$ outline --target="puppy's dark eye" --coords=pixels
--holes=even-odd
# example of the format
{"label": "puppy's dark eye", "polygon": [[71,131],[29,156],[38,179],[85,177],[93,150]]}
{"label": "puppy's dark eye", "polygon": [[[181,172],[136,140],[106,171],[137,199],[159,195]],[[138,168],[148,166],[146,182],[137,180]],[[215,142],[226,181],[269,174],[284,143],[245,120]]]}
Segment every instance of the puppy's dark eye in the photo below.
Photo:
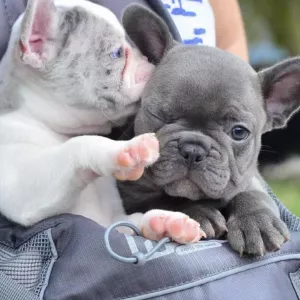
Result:
{"label": "puppy's dark eye", "polygon": [[110,55],[111,58],[116,59],[121,58],[122,56],[122,51],[123,53],[122,48],[122,47],[115,49]]}
{"label": "puppy's dark eye", "polygon": [[250,133],[249,130],[242,126],[237,126],[232,129],[231,134],[232,139],[236,141],[241,141],[247,139]]}

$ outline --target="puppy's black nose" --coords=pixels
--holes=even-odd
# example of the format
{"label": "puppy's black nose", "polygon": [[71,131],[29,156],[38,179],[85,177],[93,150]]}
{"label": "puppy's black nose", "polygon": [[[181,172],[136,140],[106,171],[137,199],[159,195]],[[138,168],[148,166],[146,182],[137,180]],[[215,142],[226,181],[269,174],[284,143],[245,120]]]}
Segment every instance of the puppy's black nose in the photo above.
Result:
{"label": "puppy's black nose", "polygon": [[179,143],[178,148],[179,148],[179,152],[183,158],[187,161],[188,165],[190,166],[194,164],[202,161],[207,157],[208,153],[208,149],[203,147],[202,145],[198,144],[185,143],[183,144]]}

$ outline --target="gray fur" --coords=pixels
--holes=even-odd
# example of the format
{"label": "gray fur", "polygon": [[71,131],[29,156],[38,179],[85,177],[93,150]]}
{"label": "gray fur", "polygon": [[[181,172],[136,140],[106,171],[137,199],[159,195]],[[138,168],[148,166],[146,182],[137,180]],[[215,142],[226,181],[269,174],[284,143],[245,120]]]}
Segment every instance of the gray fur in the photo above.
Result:
{"label": "gray fur", "polygon": [[[142,104],[135,121],[134,133],[138,135],[147,132],[155,132],[160,142],[160,157],[156,163],[146,170],[142,178],[135,182],[118,183],[127,212],[146,211],[152,208],[159,208],[183,211],[199,222],[209,238],[220,237],[228,231],[228,239],[233,248],[238,251],[258,255],[278,249],[289,235],[286,225],[279,219],[278,211],[273,201],[264,189],[257,168],[257,159],[261,145],[261,135],[266,131],[283,124],[300,105],[300,98],[297,93],[300,87],[300,58],[285,61],[274,67],[257,74],[248,64],[233,55],[218,49],[208,47],[173,45],[162,21],[142,7],[136,5],[131,7],[126,15],[129,22],[125,28],[140,49],[148,49],[148,45],[153,42],[153,37],[160,37],[159,52],[163,54],[155,72],[147,86],[142,98]],[[250,133],[243,141],[235,141],[230,134],[234,126],[244,126]],[[281,90],[287,87],[293,92],[287,94]],[[131,30],[134,24],[139,31]],[[151,28],[146,26],[151,18]],[[190,153],[185,158],[185,152]]]}
{"label": "gray fur", "polygon": [[[138,45],[141,52],[152,62],[156,64],[161,60],[164,55],[175,43],[173,40],[172,35],[168,29],[167,25],[154,13],[147,9],[138,9],[141,7],[137,5],[131,5],[126,8],[123,14],[122,19],[123,26],[125,27],[128,35],[132,40],[132,41]],[[154,34],[142,34],[140,33],[145,32],[149,30]],[[132,20],[138,21],[136,23],[132,21]],[[156,27],[159,22],[160,26]]]}

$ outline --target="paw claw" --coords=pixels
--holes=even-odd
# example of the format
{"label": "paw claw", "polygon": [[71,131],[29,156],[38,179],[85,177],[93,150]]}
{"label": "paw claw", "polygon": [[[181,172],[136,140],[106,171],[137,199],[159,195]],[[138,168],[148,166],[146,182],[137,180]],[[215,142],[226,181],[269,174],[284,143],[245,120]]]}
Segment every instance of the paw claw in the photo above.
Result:
{"label": "paw claw", "polygon": [[243,257],[244,251],[244,249],[242,247],[239,251],[240,258],[241,257]]}
{"label": "paw claw", "polygon": [[263,257],[264,255],[264,250],[262,249],[261,248],[258,252],[257,256],[259,257]]}
{"label": "paw claw", "polygon": [[280,250],[281,246],[281,244],[276,244],[274,248],[274,251],[276,251]]}

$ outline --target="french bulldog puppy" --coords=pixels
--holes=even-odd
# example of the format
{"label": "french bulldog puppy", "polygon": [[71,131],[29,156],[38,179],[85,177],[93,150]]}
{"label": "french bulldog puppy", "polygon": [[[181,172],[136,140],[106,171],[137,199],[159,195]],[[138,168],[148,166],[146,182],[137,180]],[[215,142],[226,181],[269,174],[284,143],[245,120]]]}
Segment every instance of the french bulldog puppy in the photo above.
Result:
{"label": "french bulldog puppy", "polygon": [[208,238],[219,238],[226,234],[231,245],[238,252],[262,256],[267,251],[276,251],[289,237],[289,232],[285,224],[280,220],[278,208],[269,195],[257,170],[257,160],[261,144],[261,136],[264,132],[283,126],[300,104],[300,58],[289,59],[261,72],[257,73],[246,63],[233,55],[218,49],[202,46],[188,46],[176,44],[162,20],[150,11],[135,4],[124,16],[124,26],[129,35],[144,55],[149,56],[158,66],[143,92],[141,107],[134,122],[134,134],[138,135],[148,132],[155,132],[160,142],[160,158],[146,170],[141,178],[134,182],[119,182],[118,187],[128,213],[139,211],[144,212],[153,208],[174,210],[183,212],[200,223],[202,229]]}
{"label": "french bulldog puppy", "polygon": [[[138,51],[134,51],[125,39],[125,31],[113,13],[103,7],[84,0],[30,0],[25,12],[14,25],[8,49],[0,65],[0,212],[9,219],[22,225],[29,226],[45,218],[63,213],[73,213],[83,215],[105,226],[117,220],[126,220],[121,200],[117,192],[114,179],[108,176],[113,174],[120,179],[134,180],[141,176],[145,166],[154,162],[159,156],[158,142],[153,134],[146,134],[128,141],[114,141],[98,135],[108,134],[113,126],[120,126],[137,111],[138,101],[146,83],[155,68]],[[138,214],[127,217],[142,230],[146,237],[155,237],[156,227],[166,226],[165,233],[179,242],[191,242],[199,240],[201,233],[198,223],[181,213],[165,212],[155,210],[144,215]],[[162,213],[169,216],[168,220],[159,219]]]}

